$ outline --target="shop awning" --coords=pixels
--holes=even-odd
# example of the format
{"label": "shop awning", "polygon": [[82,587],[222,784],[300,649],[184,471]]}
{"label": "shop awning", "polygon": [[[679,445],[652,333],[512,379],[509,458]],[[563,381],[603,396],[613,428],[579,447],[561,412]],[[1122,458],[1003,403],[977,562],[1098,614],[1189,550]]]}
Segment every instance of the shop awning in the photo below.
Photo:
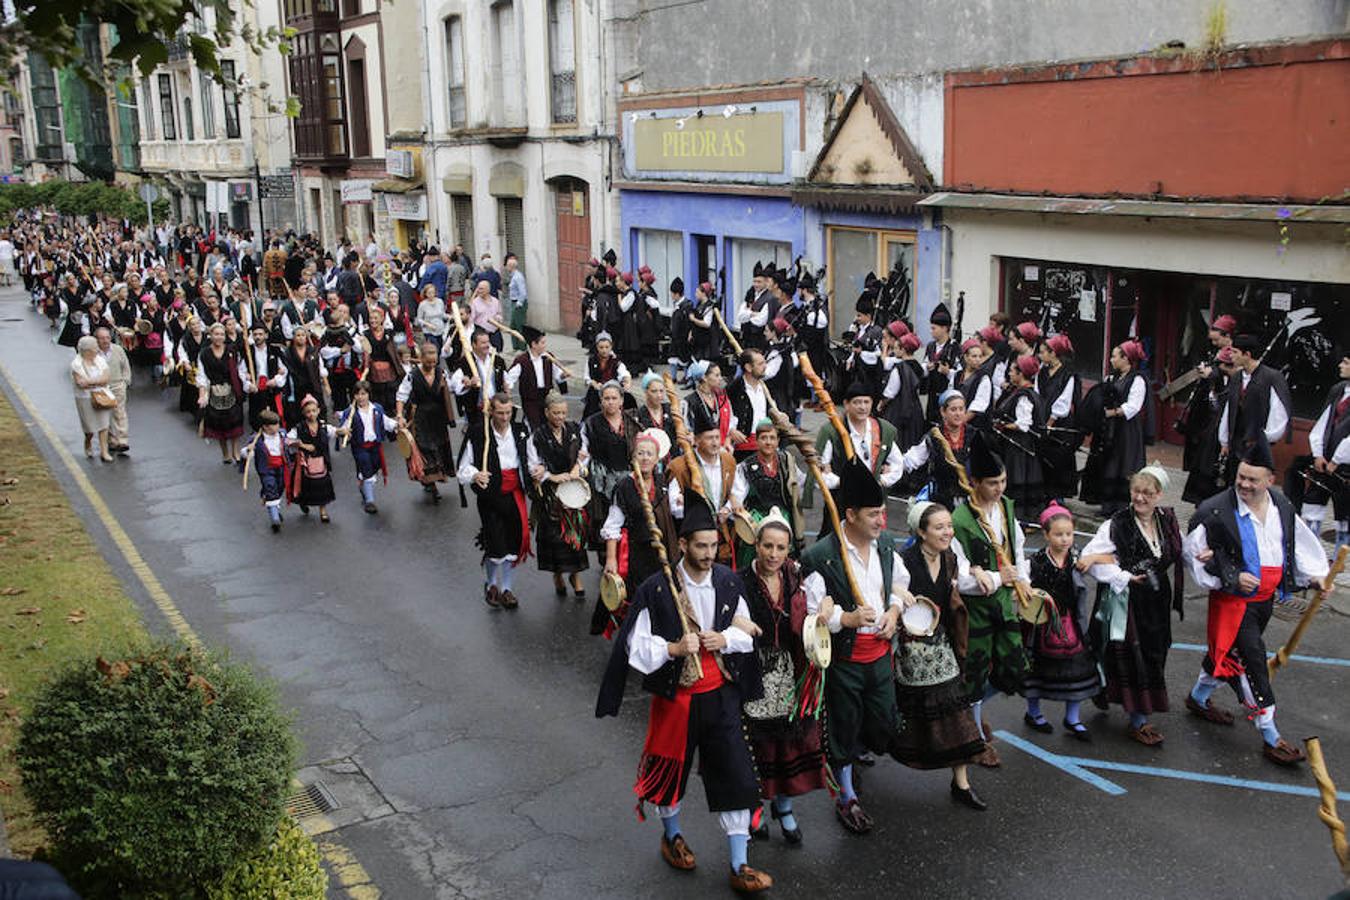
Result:
{"label": "shop awning", "polygon": [[1350,205],[1262,204],[1069,197],[1030,196],[984,193],[939,192],[917,202],[919,206],[994,211],[1046,213],[1077,215],[1106,215],[1167,218],[1261,221],[1290,220],[1300,222],[1350,224]]}
{"label": "shop awning", "polygon": [[846,187],[803,184],[792,187],[791,198],[796,205],[817,207],[823,209],[893,214],[911,212],[917,204],[929,195],[921,191],[876,187],[872,186]]}
{"label": "shop awning", "polygon": [[375,182],[371,187],[372,192],[401,194],[424,188],[423,179],[409,180],[393,178]]}

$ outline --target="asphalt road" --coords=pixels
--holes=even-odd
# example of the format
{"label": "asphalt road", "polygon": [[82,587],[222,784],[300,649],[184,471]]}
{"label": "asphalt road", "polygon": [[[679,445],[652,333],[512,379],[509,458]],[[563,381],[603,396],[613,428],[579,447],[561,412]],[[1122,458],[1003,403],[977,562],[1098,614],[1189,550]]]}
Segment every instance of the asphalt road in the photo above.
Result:
{"label": "asphalt road", "polygon": [[[725,844],[695,782],[683,823],[701,866],[692,875],[669,870],[658,857],[659,824],[635,821],[632,786],[647,706],[634,685],[618,720],[593,718],[597,682],[610,646],[585,634],[591,607],[553,597],[548,578],[530,569],[517,576],[518,612],[489,611],[482,602],[474,509],[460,509],[453,491],[436,507],[398,471],[381,491],[379,517],[363,515],[348,454],[336,458],[339,497],[329,526],[290,510],[282,535],[271,535],[257,498],[176,410],[176,394],[149,387],[142,372],[131,398],[132,457],[112,464],[85,461],[66,371],[71,351],[58,347],[17,290],[0,293],[0,361],[73,453],[179,607],[203,638],[253,662],[278,681],[304,741],[304,760],[367,776],[383,805],[335,834],[365,867],[386,898],[717,896],[725,892]],[[751,848],[751,863],[773,874],[779,898],[913,892],[932,898],[1327,897],[1341,886],[1327,836],[1311,797],[1167,776],[1177,771],[1310,788],[1308,772],[1282,770],[1259,758],[1259,737],[1246,723],[1225,730],[1175,712],[1156,718],[1167,744],[1153,751],[1126,741],[1122,713],[1086,713],[1097,740],[1089,746],[1024,730],[1015,697],[989,703],[987,721],[1033,744],[1064,755],[1157,767],[1161,774],[1091,770],[1125,791],[1113,794],[1002,740],[1003,769],[973,771],[974,784],[992,808],[982,815],[952,805],[943,772],[917,772],[884,760],[864,776],[860,794],[879,825],[868,837],[847,836],[833,819],[829,796],[820,792],[797,802],[805,844],[791,849],[778,838]],[[1291,740],[1318,733],[1342,791],[1350,790],[1350,668],[1324,663],[1297,663],[1277,679],[1280,725]],[[1299,650],[1313,656],[1345,657],[1350,620],[1334,613],[1321,617]],[[73,498],[152,623],[162,622],[77,493]],[[1174,649],[1168,677],[1177,709],[1198,668],[1200,653]],[[1203,644],[1203,602],[1193,599],[1175,641]],[[1277,620],[1267,637],[1274,648],[1291,627]]]}

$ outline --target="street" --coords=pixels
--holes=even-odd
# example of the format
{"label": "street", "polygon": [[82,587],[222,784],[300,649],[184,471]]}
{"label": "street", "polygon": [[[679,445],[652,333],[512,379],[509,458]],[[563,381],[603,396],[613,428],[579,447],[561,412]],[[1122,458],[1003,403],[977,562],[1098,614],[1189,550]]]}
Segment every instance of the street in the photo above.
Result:
{"label": "street", "polygon": [[[482,601],[474,509],[460,509],[453,485],[437,506],[407,479],[391,447],[389,484],[380,488],[378,516],[363,515],[349,453],[334,454],[338,495],[328,526],[290,507],[281,535],[270,534],[253,483],[248,492],[176,408],[177,391],[158,392],[139,370],[130,406],[132,456],[112,464],[85,460],[67,372],[71,351],[57,346],[20,289],[0,292],[0,361],[11,400],[19,387],[74,455],[175,603],[203,639],[253,663],[278,682],[304,742],[303,763],[359,797],[331,815],[347,823],[327,836],[352,851],[385,898],[518,897],[682,897],[727,895],[724,841],[694,776],[682,822],[700,864],[694,874],[671,871],[658,856],[659,823],[636,821],[632,785],[646,722],[646,702],[634,676],[619,719],[594,719],[595,692],[611,645],[586,633],[598,571],[589,572],[587,602],[558,599],[531,561],[516,578],[519,611],[490,611]],[[1081,745],[1063,735],[1058,704],[1046,704],[1056,733],[1042,736],[1023,727],[1021,700],[1004,697],[986,705],[986,721],[1013,736],[997,743],[1004,766],[970,773],[990,809],[981,815],[951,803],[946,772],[916,772],[884,759],[863,775],[859,794],[878,825],[871,835],[852,838],[834,821],[829,794],[819,791],[796,804],[805,844],[789,848],[778,833],[750,848],[751,864],[773,875],[777,897],[915,894],[926,897],[1327,897],[1341,886],[1307,767],[1285,771],[1260,758],[1260,738],[1246,721],[1225,729],[1187,715],[1181,703],[1201,664],[1206,608],[1193,589],[1167,665],[1173,710],[1154,719],[1167,743],[1153,751],[1126,740],[1123,713],[1084,709],[1095,742]],[[1318,734],[1341,793],[1350,791],[1349,618],[1332,610],[1319,615],[1298,651],[1304,656],[1275,678],[1281,730],[1293,742]],[[80,496],[71,496],[153,628],[168,633],[164,621]],[[1288,636],[1291,623],[1273,620],[1266,638],[1272,651]],[[71,484],[41,433],[32,430],[60,481]],[[1233,710],[1235,697],[1225,688],[1215,701]]]}

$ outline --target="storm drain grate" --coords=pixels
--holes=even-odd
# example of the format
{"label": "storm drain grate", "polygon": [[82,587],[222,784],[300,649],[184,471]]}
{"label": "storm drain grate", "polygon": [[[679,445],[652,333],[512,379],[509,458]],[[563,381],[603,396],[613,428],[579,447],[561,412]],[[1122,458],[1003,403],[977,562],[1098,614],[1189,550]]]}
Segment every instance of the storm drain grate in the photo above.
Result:
{"label": "storm drain grate", "polygon": [[315,782],[302,788],[288,796],[285,805],[287,814],[295,819],[325,814],[339,808],[340,804],[323,782]]}

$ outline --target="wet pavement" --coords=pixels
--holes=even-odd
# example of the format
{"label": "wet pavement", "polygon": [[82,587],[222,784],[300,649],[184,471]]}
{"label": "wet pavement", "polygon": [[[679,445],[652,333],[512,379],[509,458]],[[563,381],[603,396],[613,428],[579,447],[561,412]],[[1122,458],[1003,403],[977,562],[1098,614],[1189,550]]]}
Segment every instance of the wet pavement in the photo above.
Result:
{"label": "wet pavement", "polygon": [[[528,566],[516,578],[519,611],[490,611],[482,602],[475,510],[461,509],[453,487],[436,506],[398,470],[380,490],[380,515],[363,515],[349,454],[335,455],[338,498],[327,526],[290,508],[282,534],[270,534],[253,482],[248,492],[176,408],[177,391],[160,392],[140,373],[130,401],[132,457],[110,464],[85,461],[67,374],[71,351],[51,344],[49,332],[18,291],[0,292],[0,363],[86,468],[95,486],[198,634],[256,665],[279,683],[304,742],[303,762],[322,778],[359,781],[332,837],[352,851],[387,898],[719,896],[727,892],[724,843],[695,778],[682,824],[701,865],[695,873],[675,873],[658,857],[659,824],[636,822],[631,788],[647,715],[635,678],[619,719],[594,719],[595,694],[609,644],[586,634],[591,605],[554,598],[550,581]],[[792,849],[778,837],[751,848],[751,862],[776,877],[775,897],[914,892],[926,897],[1326,897],[1341,882],[1313,797],[1279,792],[1312,788],[1307,768],[1288,772],[1262,760],[1252,727],[1219,728],[1176,711],[1155,718],[1167,742],[1153,751],[1126,741],[1122,713],[1084,712],[1096,739],[1089,745],[1025,730],[1015,697],[990,702],[985,720],[1025,743],[1001,740],[1002,769],[972,771],[973,783],[992,808],[983,815],[952,805],[945,773],[913,771],[884,760],[862,777],[861,794],[878,827],[867,837],[847,836],[833,819],[830,797],[821,791],[796,803],[805,845]],[[1291,741],[1318,734],[1341,791],[1350,791],[1349,618],[1332,611],[1318,618],[1299,650],[1322,661],[1298,661],[1276,678],[1280,725]],[[73,498],[152,624],[163,623],[78,493]],[[1169,683],[1177,710],[1199,666],[1201,653],[1178,647],[1169,658]],[[1204,644],[1204,603],[1194,596],[1174,634],[1179,644]],[[1267,636],[1273,650],[1291,625],[1275,620]],[[1149,767],[1130,772],[1095,764]]]}

